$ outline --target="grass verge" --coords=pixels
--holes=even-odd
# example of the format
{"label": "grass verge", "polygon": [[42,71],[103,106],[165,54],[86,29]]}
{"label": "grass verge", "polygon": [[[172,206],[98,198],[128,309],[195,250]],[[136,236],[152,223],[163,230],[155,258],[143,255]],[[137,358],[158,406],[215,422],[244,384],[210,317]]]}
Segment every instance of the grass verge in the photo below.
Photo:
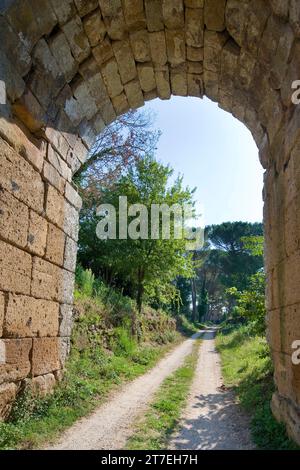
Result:
{"label": "grass verge", "polygon": [[276,421],[272,414],[270,407],[270,402],[274,388],[272,363],[269,348],[264,337],[251,335],[247,326],[243,326],[229,332],[225,333],[220,332],[217,337],[216,342],[217,349],[221,356],[223,377],[226,386],[234,388],[242,407],[252,415],[251,425],[252,437],[258,448],[262,449],[277,450],[291,450],[299,448],[287,436],[284,425]]}
{"label": "grass verge", "polygon": [[163,355],[177,344],[182,341],[182,336],[177,334],[172,337],[172,343],[161,345],[156,344],[142,345],[129,348],[123,338],[122,342],[118,342],[115,352],[111,351],[106,351],[100,346],[92,345],[83,351],[74,348],[68,361],[63,381],[58,385],[52,395],[41,398],[34,398],[29,392],[21,394],[14,406],[8,422],[0,423],[0,449],[35,449],[52,440],[79,418],[88,414],[105,400],[113,389],[123,383],[141,375],[154,366]]}
{"label": "grass verge", "polygon": [[179,368],[169,377],[162,384],[155,396],[144,418],[140,421],[136,423],[136,430],[134,434],[128,441],[126,445],[126,449],[133,450],[159,450],[166,449],[167,442],[171,434],[175,429],[178,423],[183,408],[186,402],[189,390],[194,374],[201,340],[197,339],[195,342],[192,353],[186,359],[183,366]]}

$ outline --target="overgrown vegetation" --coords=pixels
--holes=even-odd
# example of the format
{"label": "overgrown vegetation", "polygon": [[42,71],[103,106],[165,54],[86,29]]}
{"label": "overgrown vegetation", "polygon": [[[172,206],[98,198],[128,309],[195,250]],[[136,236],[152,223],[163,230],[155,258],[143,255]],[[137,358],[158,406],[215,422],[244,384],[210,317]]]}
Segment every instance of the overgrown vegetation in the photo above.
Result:
{"label": "overgrown vegetation", "polygon": [[284,425],[277,422],[272,414],[270,406],[271,397],[274,390],[273,371],[269,348],[264,336],[257,334],[255,325],[250,322],[247,325],[231,327],[223,330],[217,337],[217,350],[221,353],[222,367],[222,371],[226,387],[233,387],[242,406],[251,416],[251,428],[253,439],[258,448],[274,450],[297,449],[297,447],[287,436]]}
{"label": "overgrown vegetation", "polygon": [[193,378],[197,360],[200,340],[196,340],[192,353],[186,359],[183,366],[178,368],[173,374],[164,381],[155,396],[146,414],[141,421],[136,424],[136,431],[126,444],[126,448],[132,450],[159,450],[166,449],[168,440],[178,424],[181,412],[184,407],[188,394],[189,389]]}
{"label": "overgrown vegetation", "polygon": [[130,319],[135,308],[134,302],[117,291],[106,286],[94,277],[92,273],[79,268],[77,272],[77,289],[75,293],[75,322],[73,330],[71,354],[67,362],[64,378],[51,395],[38,398],[33,395],[29,388],[19,394],[8,421],[0,424],[0,449],[25,448],[37,448],[72,424],[80,417],[85,415],[104,400],[112,389],[125,381],[131,380],[151,368],[166,350],[181,339],[181,335],[177,333],[175,320],[166,314],[145,306],[141,315],[136,318],[139,329],[138,339],[131,334]]}

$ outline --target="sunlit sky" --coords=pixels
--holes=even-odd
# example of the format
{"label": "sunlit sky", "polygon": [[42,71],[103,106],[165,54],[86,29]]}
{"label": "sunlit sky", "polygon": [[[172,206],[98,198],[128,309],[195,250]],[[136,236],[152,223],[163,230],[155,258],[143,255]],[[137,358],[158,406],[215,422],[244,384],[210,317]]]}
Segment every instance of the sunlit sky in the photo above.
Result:
{"label": "sunlit sky", "polygon": [[204,223],[207,225],[239,220],[253,222],[262,220],[262,198],[263,170],[258,159],[258,151],[254,141],[248,129],[230,114],[222,110],[214,103],[207,99],[173,97],[170,101],[153,100],[147,103],[144,109],[153,111],[156,117],[154,125],[162,131],[156,156],[161,162],[170,164],[174,169],[176,174],[181,173],[184,177],[184,183],[192,188],[197,187],[195,198],[204,215]]}

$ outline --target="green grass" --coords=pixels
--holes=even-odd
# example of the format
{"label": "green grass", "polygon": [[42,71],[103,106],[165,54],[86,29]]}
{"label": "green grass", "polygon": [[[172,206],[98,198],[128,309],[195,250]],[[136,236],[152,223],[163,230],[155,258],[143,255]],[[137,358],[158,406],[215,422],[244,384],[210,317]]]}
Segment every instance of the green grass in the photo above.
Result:
{"label": "green grass", "polygon": [[110,391],[119,385],[142,374],[155,365],[162,355],[181,340],[180,334],[173,336],[173,343],[161,345],[140,345],[134,344],[127,338],[125,333],[118,330],[117,335],[122,338],[115,346],[115,351],[106,351],[100,346],[92,345],[80,352],[77,348],[73,348],[71,355],[67,363],[64,379],[56,388],[53,395],[38,399],[34,398],[28,393],[21,394],[12,411],[9,421],[5,423],[0,423],[0,449],[26,449],[37,448],[54,438],[61,432],[72,424],[79,418],[86,415],[102,403],[107,397]]}
{"label": "green grass", "polygon": [[272,363],[270,355],[269,348],[265,339],[259,336],[253,336],[250,329],[245,325],[227,333],[219,333],[216,342],[218,351],[220,352],[222,364],[222,372],[226,386],[234,388],[241,405],[252,417],[251,424],[251,428],[253,440],[258,448],[272,450],[299,449],[288,437],[283,424],[277,422],[273,416],[270,407],[270,402],[274,388]]}
{"label": "green grass", "polygon": [[141,421],[136,423],[136,429],[134,434],[129,440],[126,445],[126,449],[133,450],[157,450],[166,449],[168,439],[177,426],[181,413],[186,401],[191,383],[194,375],[197,359],[200,340],[195,340],[195,344],[192,352],[185,361],[183,366],[179,368],[169,377],[162,384],[155,396],[146,414]]}

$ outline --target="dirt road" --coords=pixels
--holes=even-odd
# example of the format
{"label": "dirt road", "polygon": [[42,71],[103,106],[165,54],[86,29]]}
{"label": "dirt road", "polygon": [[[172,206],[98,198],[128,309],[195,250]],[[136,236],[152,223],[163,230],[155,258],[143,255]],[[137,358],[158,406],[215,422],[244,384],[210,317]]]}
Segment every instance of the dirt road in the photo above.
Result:
{"label": "dirt road", "polygon": [[88,450],[100,450],[104,449],[113,450],[124,448],[127,440],[134,431],[133,424],[137,417],[146,410],[147,406],[154,394],[166,377],[180,367],[187,355],[191,353],[193,345],[195,339],[200,336],[201,331],[185,341],[174,350],[166,355],[151,371],[138,378],[132,382],[126,385],[119,391],[107,402],[100,407],[90,416],[80,420],[63,434],[58,442],[48,449],[73,450],[71,449]]}
{"label": "dirt road", "polygon": [[199,353],[199,358],[187,405],[182,417],[178,431],[171,440],[169,447],[170,449],[187,450],[202,450],[225,449],[239,450],[240,449],[254,449],[254,445],[251,441],[249,429],[249,419],[242,411],[236,402],[233,393],[223,388],[222,381],[219,356],[215,348],[214,335],[215,331],[208,331],[204,334],[202,344]]}

